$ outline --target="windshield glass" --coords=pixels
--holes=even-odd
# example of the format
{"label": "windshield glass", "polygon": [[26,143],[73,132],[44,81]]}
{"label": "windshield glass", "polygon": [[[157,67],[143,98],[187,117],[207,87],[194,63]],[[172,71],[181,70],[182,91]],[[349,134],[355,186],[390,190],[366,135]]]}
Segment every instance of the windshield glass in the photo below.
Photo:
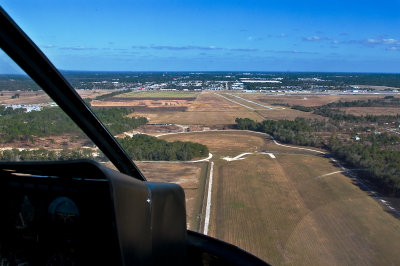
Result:
{"label": "windshield glass", "polygon": [[[98,1],[51,3],[47,1],[4,1],[3,7],[43,51],[91,107],[135,162],[149,181],[175,182],[185,189],[188,228],[234,244],[275,265],[295,264],[400,265],[400,76],[398,66],[400,62],[400,5],[398,1],[382,1],[378,4],[359,1],[167,1],[122,1],[117,4]],[[1,80],[2,120],[12,111],[5,104],[19,104],[26,98],[50,105],[48,98],[15,69],[0,64]],[[34,135],[49,143],[48,149],[91,147],[86,138],[71,129],[56,126],[62,133],[42,135],[28,133],[22,143],[20,134],[7,131],[4,125],[1,134],[29,147],[42,143],[29,138]],[[2,142],[4,150],[10,142]]]}
{"label": "windshield glass", "polygon": [[[8,74],[0,73],[0,160],[5,161],[69,160],[74,159],[91,159],[111,165],[108,160],[96,146],[92,142],[75,124],[34,81],[27,76],[1,49],[0,52],[0,59],[2,67],[8,70]],[[80,90],[80,94],[89,102],[94,97],[102,94]]]}

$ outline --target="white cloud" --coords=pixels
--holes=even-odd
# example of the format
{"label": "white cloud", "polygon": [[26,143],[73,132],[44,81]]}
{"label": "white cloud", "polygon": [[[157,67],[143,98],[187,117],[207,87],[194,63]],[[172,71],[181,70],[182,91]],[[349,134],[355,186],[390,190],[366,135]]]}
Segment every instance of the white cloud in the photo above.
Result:
{"label": "white cloud", "polygon": [[332,38],[327,37],[323,37],[315,35],[314,36],[308,37],[303,37],[303,40],[306,41],[321,41],[332,40]]}
{"label": "white cloud", "polygon": [[380,40],[372,39],[373,38],[369,38],[364,41],[366,44],[379,44],[382,42]]}
{"label": "white cloud", "polygon": [[386,50],[396,50],[400,49],[400,40],[399,40],[392,38],[377,38],[379,39],[372,38],[368,38],[360,41],[350,41],[350,43],[358,43],[362,44],[366,46],[372,47],[377,46],[389,46],[391,47],[386,47]]}
{"label": "white cloud", "polygon": [[167,50],[176,51],[189,50],[193,50],[214,51],[219,51],[221,50],[239,52],[252,52],[259,51],[259,49],[253,48],[226,48],[214,46],[213,45],[209,46],[205,46],[187,45],[183,46],[165,45],[153,45],[151,46],[132,46],[132,48],[137,49],[146,49]]}
{"label": "white cloud", "polygon": [[314,54],[318,54],[320,53],[316,52],[300,51],[296,50],[265,50],[265,52],[273,53],[284,54],[310,54],[308,55]]}
{"label": "white cloud", "polygon": [[44,48],[55,48],[56,46],[52,44],[47,44],[49,45],[42,45],[39,47]]}
{"label": "white cloud", "polygon": [[219,48],[215,46],[195,46],[191,45],[181,46],[161,45],[154,45],[149,48],[160,50],[220,50],[223,48]]}
{"label": "white cloud", "polygon": [[396,45],[400,44],[400,41],[399,41],[395,39],[389,38],[391,39],[383,39],[383,43],[386,44],[398,44]]}
{"label": "white cloud", "polygon": [[244,52],[248,52],[259,51],[259,49],[251,48],[231,48],[226,50],[233,51]]}
{"label": "white cloud", "polygon": [[91,48],[83,46],[73,46],[69,47],[62,47],[59,49],[68,50],[97,50],[97,48]]}

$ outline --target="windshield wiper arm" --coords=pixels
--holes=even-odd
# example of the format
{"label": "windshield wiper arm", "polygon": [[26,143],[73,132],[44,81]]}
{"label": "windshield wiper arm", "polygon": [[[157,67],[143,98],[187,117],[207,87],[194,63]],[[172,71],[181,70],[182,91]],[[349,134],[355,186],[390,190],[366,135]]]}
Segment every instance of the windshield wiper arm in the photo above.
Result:
{"label": "windshield wiper arm", "polygon": [[146,180],[140,171],[112,135],[95,115],[69,83],[44,54],[0,6],[0,47],[50,96],[60,107],[88,136],[99,148],[117,168],[121,172],[143,181]]}

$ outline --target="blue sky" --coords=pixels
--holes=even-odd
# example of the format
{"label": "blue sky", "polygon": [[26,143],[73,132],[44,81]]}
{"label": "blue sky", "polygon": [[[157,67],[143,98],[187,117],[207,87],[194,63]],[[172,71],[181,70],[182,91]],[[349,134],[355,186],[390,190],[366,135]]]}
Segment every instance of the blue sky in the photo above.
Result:
{"label": "blue sky", "polygon": [[[350,72],[400,72],[400,0],[365,1],[353,0],[296,1],[284,0],[277,1],[247,0],[205,1],[191,0],[183,1],[161,0],[105,1],[47,0],[2,0],[2,6],[45,53],[59,69],[69,70],[132,71],[327,71]],[[12,71],[13,67],[8,65],[5,56],[0,54],[0,72]]]}

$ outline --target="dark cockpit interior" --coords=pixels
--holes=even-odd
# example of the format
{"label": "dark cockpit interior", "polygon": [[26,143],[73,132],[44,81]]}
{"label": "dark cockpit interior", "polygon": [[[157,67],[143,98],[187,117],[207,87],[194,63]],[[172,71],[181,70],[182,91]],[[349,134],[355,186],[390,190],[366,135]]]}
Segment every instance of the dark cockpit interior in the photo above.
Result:
{"label": "dark cockpit interior", "polygon": [[175,184],[147,183],[138,181],[91,161],[74,161],[76,162],[0,164],[0,209],[4,218],[0,220],[1,250],[0,260],[3,265],[97,265],[101,264],[112,265],[118,264],[122,261],[129,264],[152,264],[166,259],[171,262],[178,263],[184,258],[186,237],[186,222],[183,190]]}

